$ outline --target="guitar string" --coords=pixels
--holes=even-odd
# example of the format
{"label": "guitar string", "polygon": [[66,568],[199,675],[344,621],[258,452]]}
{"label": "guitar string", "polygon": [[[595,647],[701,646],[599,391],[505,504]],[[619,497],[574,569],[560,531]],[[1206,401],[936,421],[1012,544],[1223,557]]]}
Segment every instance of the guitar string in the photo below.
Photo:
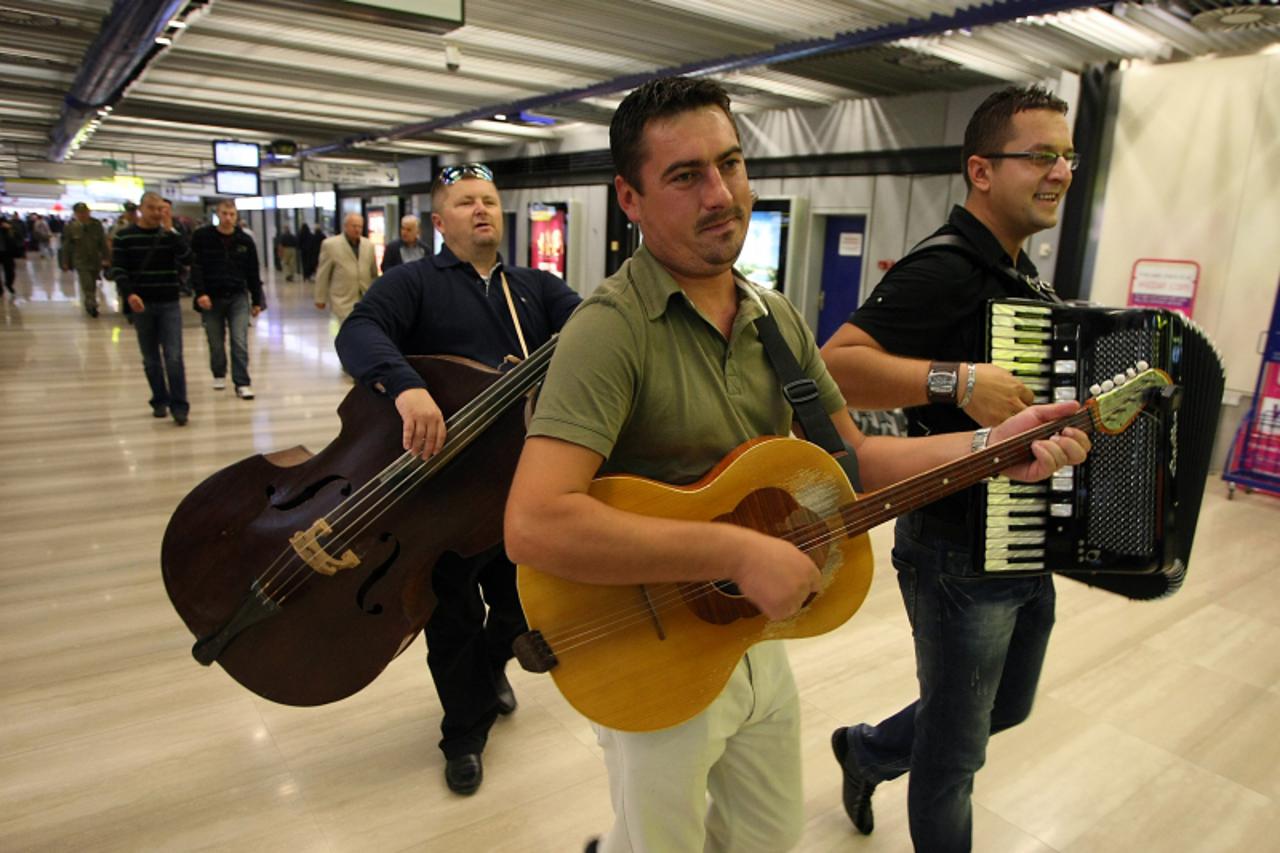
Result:
{"label": "guitar string", "polygon": [[[654,616],[690,599],[696,599],[718,591],[716,582],[666,582],[647,586],[668,588],[648,597],[645,605],[626,605],[610,614],[598,614],[595,618],[566,626],[566,632],[544,637],[556,652],[570,650],[605,636],[613,630],[619,630],[652,620]],[[1008,463],[995,463],[996,456],[1008,450],[1030,457],[1030,444],[1037,439],[1036,433],[1055,434],[1061,427],[1074,425],[1091,432],[1093,419],[1077,417],[1088,413],[1083,410],[1065,419],[1019,435],[989,449],[993,452],[989,460],[979,460],[1004,468]],[[807,540],[803,539],[794,542],[800,550],[808,552],[848,537],[851,532],[861,532],[882,522],[877,521],[864,527],[862,523],[838,525],[833,529],[829,520],[823,520],[788,532],[780,537],[792,541],[795,536],[821,531],[822,535]],[[1139,417],[1157,420],[1153,413],[1141,410]],[[921,496],[921,488],[912,488],[909,497]],[[916,486],[924,486],[925,496],[930,488],[925,478]],[[858,500],[857,504],[863,504],[876,494],[872,493]],[[827,519],[844,518],[843,512]],[[873,516],[883,515],[885,510],[875,512]],[[844,509],[854,508],[855,504],[849,504]]]}
{"label": "guitar string", "polygon": [[[600,638],[613,630],[620,630],[651,619],[653,614],[664,612],[687,599],[697,599],[719,591],[715,582],[701,582],[697,584],[682,584],[675,581],[674,588],[650,597],[647,605],[633,605],[623,608],[610,616],[599,616],[587,622],[575,623],[559,634],[545,637],[554,651],[569,650]],[[898,505],[925,496],[937,488],[929,472],[923,472],[919,482],[906,481],[899,487],[889,487],[903,493],[886,508],[878,502],[872,504],[869,500],[877,494],[872,493],[842,509],[857,511],[862,505],[879,507],[857,522],[832,525],[832,519],[845,519],[845,511],[790,531],[780,537],[794,543],[801,551],[808,552],[848,537],[852,531],[862,532],[899,514]],[[976,468],[975,473],[993,465],[1002,469],[1013,463],[994,461],[1006,451],[1029,456],[1031,443],[1041,437],[1054,434],[1067,426],[1091,425],[1091,419],[1085,409],[1068,418],[1031,430],[992,447],[985,457],[975,454],[960,469]]]}

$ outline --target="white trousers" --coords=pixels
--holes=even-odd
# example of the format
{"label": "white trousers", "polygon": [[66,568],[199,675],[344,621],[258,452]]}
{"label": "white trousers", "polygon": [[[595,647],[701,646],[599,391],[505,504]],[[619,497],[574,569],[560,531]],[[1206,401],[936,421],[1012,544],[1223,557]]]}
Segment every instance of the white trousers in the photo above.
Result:
{"label": "white trousers", "polygon": [[654,732],[632,733],[595,726],[608,771],[616,824],[601,841],[599,853],[780,853],[796,846],[804,825],[799,731],[800,715],[796,688],[782,642],[755,645],[739,663],[721,695],[702,713],[679,725]]}

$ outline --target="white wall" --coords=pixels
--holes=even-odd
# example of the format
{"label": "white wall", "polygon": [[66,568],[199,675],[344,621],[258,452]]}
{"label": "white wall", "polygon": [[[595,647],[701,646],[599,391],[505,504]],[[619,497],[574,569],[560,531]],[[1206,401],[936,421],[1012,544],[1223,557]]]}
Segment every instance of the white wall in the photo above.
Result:
{"label": "white wall", "polygon": [[1223,351],[1230,390],[1251,394],[1259,367],[1258,338],[1269,322],[1280,272],[1280,56],[1273,54],[1131,68],[1123,73],[1110,168],[1105,188],[1090,299],[1103,304],[1125,305],[1134,261],[1140,258],[1196,260],[1201,270],[1194,317]]}
{"label": "white wall", "polygon": [[[816,329],[823,217],[838,214],[864,214],[869,217],[860,293],[864,300],[884,276],[880,261],[896,261],[911,247],[944,223],[952,206],[963,203],[966,190],[958,161],[953,175],[829,177],[754,180],[752,184],[761,198],[807,197],[810,223],[798,223],[808,242],[789,261],[787,294]],[[966,124],[974,109],[999,85],[951,93],[929,93],[888,98],[843,101],[828,107],[768,111],[737,116],[749,169],[752,158],[869,152],[961,145]],[[1026,248],[1045,277],[1051,276],[1055,264],[1060,229],[1056,227],[1035,236]],[[1078,99],[1079,77],[1065,72],[1059,79],[1040,81],[1074,108]]]}

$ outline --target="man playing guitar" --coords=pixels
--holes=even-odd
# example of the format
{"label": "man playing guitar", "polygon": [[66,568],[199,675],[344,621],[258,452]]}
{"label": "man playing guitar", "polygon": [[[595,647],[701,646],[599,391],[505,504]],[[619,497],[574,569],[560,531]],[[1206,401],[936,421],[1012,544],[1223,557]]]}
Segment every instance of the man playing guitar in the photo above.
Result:
{"label": "man playing guitar", "polygon": [[[874,489],[962,456],[977,445],[974,432],[915,439],[864,436],[857,430],[802,318],[781,295],[755,287],[732,270],[746,236],[752,199],[739,137],[724,89],[710,80],[670,78],[650,82],[631,93],[615,112],[610,131],[618,203],[644,233],[644,245],[584,303],[565,328],[533,418],[507,506],[505,543],[512,560],[572,580],[604,585],[728,579],[769,619],[790,618],[821,583],[812,559],[786,541],[735,525],[648,517],[610,507],[586,493],[596,474],[626,472],[672,483],[692,483],[742,442],[761,435],[787,435],[793,416],[751,321],[770,313],[806,374],[817,383],[822,402],[843,440],[858,453],[866,486]],[[748,650],[718,698],[688,721],[654,732],[626,732],[596,726],[609,772],[616,822],[598,846],[603,851],[787,850],[797,843],[803,826],[797,694],[782,644],[767,641]],[[1044,479],[1060,466],[1082,462],[1090,443],[1083,433],[1070,429],[1033,445],[1034,460],[1005,471],[1018,479]],[[1074,404],[1030,408],[993,429],[995,441],[1072,412]]]}

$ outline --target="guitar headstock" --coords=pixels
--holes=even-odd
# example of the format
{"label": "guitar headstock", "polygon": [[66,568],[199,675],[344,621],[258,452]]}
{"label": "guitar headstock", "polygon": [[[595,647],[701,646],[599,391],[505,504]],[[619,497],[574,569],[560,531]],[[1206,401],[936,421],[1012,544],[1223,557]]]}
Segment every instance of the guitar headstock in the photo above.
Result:
{"label": "guitar headstock", "polygon": [[1172,380],[1164,371],[1150,367],[1145,361],[1138,361],[1135,366],[1109,380],[1091,387],[1090,391],[1094,396],[1087,404],[1092,413],[1096,429],[1106,434],[1119,434],[1129,426],[1146,405],[1152,391],[1172,386]]}

